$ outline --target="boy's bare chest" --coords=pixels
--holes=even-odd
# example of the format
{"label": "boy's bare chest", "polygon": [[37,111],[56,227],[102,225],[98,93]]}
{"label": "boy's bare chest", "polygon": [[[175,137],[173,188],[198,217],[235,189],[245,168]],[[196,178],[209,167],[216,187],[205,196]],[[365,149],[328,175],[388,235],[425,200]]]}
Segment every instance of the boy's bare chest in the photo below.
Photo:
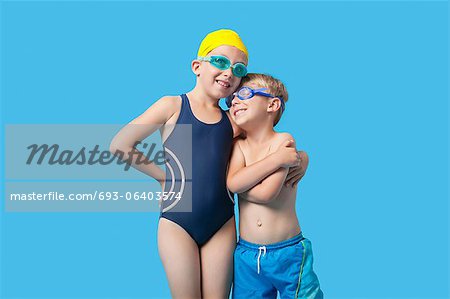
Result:
{"label": "boy's bare chest", "polygon": [[249,166],[262,160],[272,153],[272,145],[266,145],[268,146],[254,147],[252,148],[248,147],[242,150],[244,155],[245,161],[245,166]]}

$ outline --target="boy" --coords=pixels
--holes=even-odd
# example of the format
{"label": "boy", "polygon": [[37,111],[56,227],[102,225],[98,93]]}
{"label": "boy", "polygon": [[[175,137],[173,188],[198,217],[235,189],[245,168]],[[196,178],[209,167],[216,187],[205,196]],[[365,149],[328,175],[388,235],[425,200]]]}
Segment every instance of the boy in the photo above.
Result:
{"label": "boy", "polygon": [[[241,80],[240,88],[227,101],[231,116],[238,126],[246,132],[246,138],[237,140],[233,146],[227,179],[227,184],[230,191],[239,194],[239,226],[240,238],[234,254],[234,277],[233,298],[276,298],[279,291],[281,298],[323,298],[318,279],[313,270],[313,257],[310,241],[302,236],[301,229],[296,215],[295,204],[297,187],[283,186],[289,168],[298,163],[293,137],[287,133],[276,133],[273,128],[280,119],[288,99],[286,88],[280,81],[268,75],[256,74],[249,74]],[[255,175],[254,168],[257,163],[265,159],[271,159],[279,168],[273,172],[269,170],[263,175]]]}

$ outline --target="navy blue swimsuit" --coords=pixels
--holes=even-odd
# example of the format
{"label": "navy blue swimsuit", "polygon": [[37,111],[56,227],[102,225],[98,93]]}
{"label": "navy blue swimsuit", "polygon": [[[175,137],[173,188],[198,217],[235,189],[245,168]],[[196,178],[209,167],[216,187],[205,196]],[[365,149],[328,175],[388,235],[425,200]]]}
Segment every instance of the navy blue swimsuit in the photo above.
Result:
{"label": "navy blue swimsuit", "polygon": [[[182,101],[181,110],[175,128],[164,143],[164,147],[168,161],[166,165],[166,178],[165,191],[183,191],[179,200],[163,201],[162,211],[160,216],[174,222],[183,228],[192,237],[199,247],[206,243],[234,214],[233,194],[229,193],[226,184],[226,174],[232,146],[233,136],[233,130],[229,119],[225,112],[221,109],[222,117],[219,122],[212,124],[205,123],[197,119],[192,112],[187,95],[181,94]],[[186,126],[192,129],[186,130]],[[192,142],[192,150],[189,146]]]}

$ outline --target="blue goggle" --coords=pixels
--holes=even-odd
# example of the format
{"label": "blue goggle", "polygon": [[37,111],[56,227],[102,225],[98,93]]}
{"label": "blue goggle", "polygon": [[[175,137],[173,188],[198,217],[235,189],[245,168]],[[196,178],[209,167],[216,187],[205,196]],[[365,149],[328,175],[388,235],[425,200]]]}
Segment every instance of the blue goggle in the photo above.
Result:
{"label": "blue goggle", "polygon": [[[243,86],[237,91],[233,93],[233,94],[226,98],[226,104],[228,108],[231,108],[233,99],[236,95],[240,100],[246,100],[250,99],[256,95],[258,95],[266,97],[273,98],[277,97],[268,93],[262,91],[267,90],[267,88],[252,89],[252,88],[245,86]],[[285,107],[285,105],[284,101],[282,97],[278,97],[281,101],[281,112],[283,112]]]}

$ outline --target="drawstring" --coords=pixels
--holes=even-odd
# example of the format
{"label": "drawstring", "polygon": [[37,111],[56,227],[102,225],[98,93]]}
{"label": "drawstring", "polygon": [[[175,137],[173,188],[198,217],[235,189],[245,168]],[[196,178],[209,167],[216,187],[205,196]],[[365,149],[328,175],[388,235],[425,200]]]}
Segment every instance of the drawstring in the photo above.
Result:
{"label": "drawstring", "polygon": [[266,253],[266,246],[262,246],[258,248],[259,250],[259,252],[257,260],[257,272],[259,275],[260,271],[260,260],[261,252],[264,251],[264,257]]}

